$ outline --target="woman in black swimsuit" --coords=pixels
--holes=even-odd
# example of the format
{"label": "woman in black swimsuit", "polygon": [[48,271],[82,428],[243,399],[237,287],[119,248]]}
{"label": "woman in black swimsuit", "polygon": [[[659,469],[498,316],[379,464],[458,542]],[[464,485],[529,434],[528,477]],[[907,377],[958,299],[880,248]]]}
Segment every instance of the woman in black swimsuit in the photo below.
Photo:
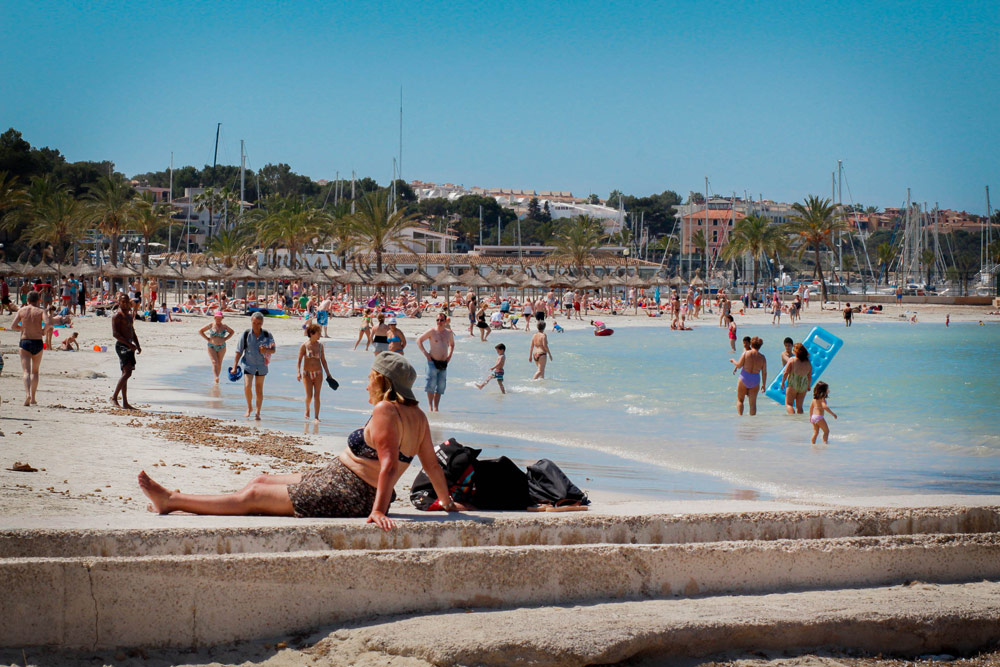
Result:
{"label": "woman in black swimsuit", "polygon": [[394,495],[393,487],[416,455],[419,459],[446,511],[459,508],[449,494],[444,474],[434,452],[427,419],[411,389],[417,373],[404,356],[385,352],[376,356],[368,381],[369,402],[375,406],[367,425],[349,434],[347,447],[330,465],[298,474],[261,475],[239,492],[227,495],[198,495],[173,492],[152,480],[143,470],[139,476],[140,487],[151,502],[150,510],[162,513],[184,511],[196,514],[229,515],[260,514],[305,517],[363,517],[387,531],[396,525],[387,515]]}

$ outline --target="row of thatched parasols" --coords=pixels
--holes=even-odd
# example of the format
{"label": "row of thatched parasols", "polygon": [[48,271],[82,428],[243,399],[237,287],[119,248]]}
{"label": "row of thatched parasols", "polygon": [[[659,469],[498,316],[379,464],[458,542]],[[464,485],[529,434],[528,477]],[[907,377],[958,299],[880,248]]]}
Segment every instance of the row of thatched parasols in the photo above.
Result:
{"label": "row of thatched parasols", "polygon": [[558,289],[645,288],[662,286],[679,287],[686,284],[700,286],[705,284],[697,275],[689,283],[678,276],[667,278],[659,273],[646,278],[626,270],[620,275],[615,271],[602,268],[599,276],[595,270],[577,275],[565,271],[552,274],[537,266],[531,271],[522,268],[515,272],[495,270],[485,276],[472,266],[458,276],[447,267],[432,276],[420,268],[406,275],[391,266],[373,275],[356,266],[349,269],[322,268],[318,262],[314,269],[305,264],[294,270],[282,264],[273,267],[265,265],[252,269],[247,266],[223,267],[206,262],[182,266],[166,262],[146,267],[127,264],[95,266],[87,263],[71,264],[39,263],[35,265],[0,262],[0,276],[14,276],[56,278],[73,274],[79,277],[101,276],[128,280],[137,278],[175,281],[180,296],[185,282],[201,282],[207,295],[210,282],[264,282],[266,291],[270,282],[298,280],[306,283],[350,285],[353,293],[357,288],[398,287],[409,285],[420,291],[422,287],[434,286],[446,288],[446,302],[450,301],[451,287],[463,287],[478,290],[482,288],[520,288],[523,298],[526,290]]}

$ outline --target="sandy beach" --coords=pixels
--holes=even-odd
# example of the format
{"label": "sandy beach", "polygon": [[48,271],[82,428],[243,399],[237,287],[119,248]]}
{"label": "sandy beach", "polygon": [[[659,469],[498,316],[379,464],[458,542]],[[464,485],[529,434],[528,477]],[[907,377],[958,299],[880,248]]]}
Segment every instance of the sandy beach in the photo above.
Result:
{"label": "sandy beach", "polygon": [[[287,433],[268,425],[266,402],[262,421],[240,420],[227,422],[200,416],[196,409],[187,414],[163,414],[155,399],[165,376],[198,366],[210,377],[209,361],[197,332],[210,318],[190,315],[173,324],[136,323],[143,350],[129,388],[130,399],[139,410],[132,413],[112,407],[108,400],[121,372],[113,348],[110,317],[76,318],[72,331],[80,332],[81,352],[46,351],[43,359],[37,407],[24,407],[15,331],[0,333],[6,366],[0,380],[2,403],[0,451],[0,517],[15,518],[146,513],[145,504],[134,477],[141,468],[168,485],[183,479],[185,490],[224,491],[240,489],[249,476],[267,472],[291,472],[323,461],[328,452],[338,452],[345,434],[323,432],[317,434]],[[943,326],[945,313],[956,323],[966,321],[1000,322],[1000,317],[987,315],[983,307],[920,305],[919,327]],[[326,343],[328,358],[349,354],[363,361],[368,353],[350,350],[357,335],[357,318],[332,318]],[[813,303],[797,327],[774,327],[775,337],[807,332],[812,325],[822,324],[834,332],[843,325],[840,310],[820,311]],[[685,335],[667,330],[667,318],[650,318],[641,314],[606,317],[610,327],[650,327],[651,335]],[[267,326],[281,345],[297,345],[303,335],[299,319],[268,319]],[[858,321],[898,322],[912,306],[887,306],[881,315],[857,315]],[[432,323],[426,319],[401,319],[401,327],[412,343]],[[739,326],[768,325],[772,316],[758,310],[738,317]],[[240,333],[248,324],[248,318],[232,315],[225,321]],[[709,314],[692,323],[695,327],[715,327],[718,316]],[[38,468],[38,474],[10,471],[16,461]],[[563,326],[589,328],[586,322],[563,322]],[[614,494],[596,505],[626,500]],[[108,352],[93,352],[93,345],[108,346]],[[235,345],[230,344],[226,361],[231,362]],[[415,472],[412,468],[402,482],[407,485]],[[360,391],[347,385],[339,391]],[[278,363],[294,365],[292,357]]]}

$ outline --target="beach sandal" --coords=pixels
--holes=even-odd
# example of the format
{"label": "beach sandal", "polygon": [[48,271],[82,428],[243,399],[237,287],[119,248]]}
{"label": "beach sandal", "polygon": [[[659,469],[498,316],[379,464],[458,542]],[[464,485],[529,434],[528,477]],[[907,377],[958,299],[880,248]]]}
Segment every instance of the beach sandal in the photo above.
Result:
{"label": "beach sandal", "polygon": [[553,506],[546,507],[545,511],[550,512],[588,511],[588,506],[577,500],[564,499],[559,501]]}
{"label": "beach sandal", "polygon": [[553,506],[548,503],[541,503],[536,505],[528,506],[524,511],[533,512],[544,512],[550,510]]}
{"label": "beach sandal", "polygon": [[334,390],[338,389],[339,385],[338,381],[331,376],[327,376],[326,381],[329,387]]}

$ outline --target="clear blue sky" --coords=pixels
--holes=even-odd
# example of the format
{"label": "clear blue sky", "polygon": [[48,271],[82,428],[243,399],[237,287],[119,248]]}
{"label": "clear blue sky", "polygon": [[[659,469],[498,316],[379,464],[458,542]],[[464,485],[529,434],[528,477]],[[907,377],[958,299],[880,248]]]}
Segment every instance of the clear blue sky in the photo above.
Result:
{"label": "clear blue sky", "polygon": [[899,206],[909,185],[916,200],[984,213],[984,185],[990,184],[1000,202],[1000,2],[743,2],[551,3],[517,0],[500,3],[341,3],[23,2],[0,0],[0,63],[0,126],[18,128],[32,145],[57,147],[71,160],[110,159],[127,175],[166,167],[172,150],[176,165],[211,163],[216,122],[223,122],[219,163],[239,164],[239,139],[246,139],[251,167],[286,161],[296,171],[318,179],[357,172],[387,183],[398,148],[398,95],[404,89],[404,178],[478,185],[607,193],[615,187],[631,194],[700,190],[707,174],[713,193],[750,192],[786,202],[830,192],[830,173],[843,159],[854,202]]}

